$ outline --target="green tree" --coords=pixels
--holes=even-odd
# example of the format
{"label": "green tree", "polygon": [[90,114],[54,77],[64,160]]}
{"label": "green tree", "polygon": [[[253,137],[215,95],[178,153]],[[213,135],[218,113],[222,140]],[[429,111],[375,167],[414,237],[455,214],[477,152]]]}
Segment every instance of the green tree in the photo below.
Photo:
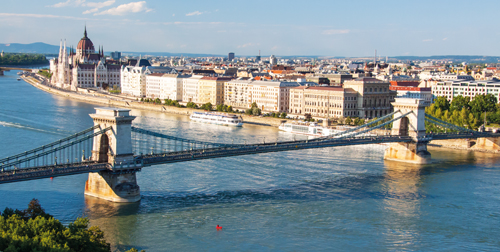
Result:
{"label": "green tree", "polygon": [[216,104],[216,109],[217,111],[222,112],[223,110],[223,105],[221,104],[217,105]]}
{"label": "green tree", "polygon": [[449,111],[450,109],[451,111],[456,110],[461,111],[464,107],[467,109],[471,108],[470,107],[469,105],[470,101],[470,97],[464,97],[461,95],[457,95],[459,96],[454,97],[450,105]]}
{"label": "green tree", "polygon": [[470,103],[471,111],[478,119],[481,115],[481,113],[486,112],[496,112],[497,110],[497,99],[492,94],[488,94],[486,95],[476,95],[472,101]]}
{"label": "green tree", "polygon": [[350,116],[348,116],[345,120],[345,124],[350,125],[352,122],[352,120]]}
{"label": "green tree", "polygon": [[358,126],[362,124],[360,124],[361,121],[359,117],[356,117],[354,120],[354,125]]}
{"label": "green tree", "polygon": [[207,103],[203,104],[200,108],[206,110],[211,111],[213,107],[211,103]]}
{"label": "green tree", "polygon": [[260,109],[256,107],[252,108],[252,115],[257,116],[261,114],[261,109]]}
{"label": "green tree", "polygon": [[[43,210],[36,199],[31,201],[26,210],[15,210],[16,214],[12,214],[12,209],[6,209],[0,217],[0,251],[38,251],[43,252],[55,251],[82,252],[87,251],[106,252],[110,251],[110,244],[104,240],[104,233],[96,226],[89,227],[89,220],[86,218],[78,218],[66,227]],[[24,217],[16,213],[25,213]]]}
{"label": "green tree", "polygon": [[434,101],[434,103],[436,110],[439,109],[442,111],[445,110],[449,110],[450,106],[450,104],[446,97],[442,96],[441,97],[437,97]]}
{"label": "green tree", "polygon": [[187,108],[191,108],[196,109],[199,107],[193,102],[188,102],[186,105]]}
{"label": "green tree", "polygon": [[232,106],[228,106],[227,108],[227,112],[233,112],[233,110]]}
{"label": "green tree", "polygon": [[287,114],[285,112],[281,113],[281,116],[279,116],[283,119],[286,119]]}

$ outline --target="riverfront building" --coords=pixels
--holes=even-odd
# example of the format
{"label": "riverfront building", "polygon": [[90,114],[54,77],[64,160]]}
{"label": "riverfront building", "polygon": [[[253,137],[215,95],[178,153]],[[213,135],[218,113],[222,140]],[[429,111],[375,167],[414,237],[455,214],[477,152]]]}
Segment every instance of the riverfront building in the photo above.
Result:
{"label": "riverfront building", "polygon": [[146,97],[151,98],[158,98],[162,100],[169,99],[178,101],[182,101],[182,84],[184,79],[190,77],[190,75],[171,74],[157,73],[152,73],[146,76]]}
{"label": "riverfront building", "polygon": [[92,41],[88,38],[86,29],[85,27],[84,36],[79,42],[75,51],[66,47],[66,41],[60,44],[60,49],[58,58],[50,60],[50,70],[52,74],[51,81],[52,84],[62,88],[70,88],[75,91],[78,88],[98,88],[102,89],[113,88],[120,88],[121,84],[120,71],[120,66],[115,64],[107,63],[104,56],[103,47],[99,48],[99,52],[96,53]]}
{"label": "riverfront building", "polygon": [[217,105],[224,104],[224,83],[229,81],[233,78],[223,77],[208,77],[206,76],[199,79],[198,83],[199,89],[198,102],[203,104],[207,103],[211,103],[213,105]]}
{"label": "riverfront building", "polygon": [[188,102],[200,103],[198,99],[199,87],[198,81],[205,76],[201,75],[192,75],[192,76],[188,78],[184,78],[183,81],[182,85],[183,85],[182,91],[183,93],[182,97],[182,101],[187,103]]}
{"label": "riverfront building", "polygon": [[344,88],[350,88],[358,93],[357,103],[356,107],[357,111],[356,113],[358,117],[365,118],[371,118],[380,117],[391,113],[393,109],[391,104],[396,96],[397,92],[389,89],[391,83],[372,78],[364,77],[352,80],[346,80],[344,83]]}
{"label": "riverfront building", "polygon": [[454,81],[445,81],[437,82],[436,85],[432,86],[432,93],[435,97],[440,96],[444,96],[450,101],[452,101],[454,97],[460,95],[464,97],[468,97],[472,100],[476,95],[482,95],[491,94],[496,97],[498,102],[500,102],[499,96],[500,90],[500,81],[496,79],[491,80],[483,81],[462,81],[458,80]]}
{"label": "riverfront building", "polygon": [[249,104],[256,102],[259,108],[264,112],[280,112],[280,113],[289,111],[289,107],[290,89],[294,87],[300,86],[300,84],[296,82],[267,81],[266,81],[253,81],[248,84],[249,98]]}
{"label": "riverfront building", "polygon": [[233,109],[248,109],[251,103],[250,101],[251,97],[249,89],[249,84],[254,81],[247,77],[240,77],[240,78],[226,82],[224,85],[224,104],[233,107]]}
{"label": "riverfront building", "polygon": [[329,86],[301,86],[290,89],[290,104],[289,115],[302,115],[309,114],[313,117],[320,118],[338,118],[350,116],[353,117],[359,117],[359,112],[357,105],[358,93],[350,88],[345,88]]}
{"label": "riverfront building", "polygon": [[[138,97],[146,97],[147,92],[146,87],[146,76],[147,76],[153,73],[159,73],[163,74],[168,73],[172,71],[172,69],[168,67],[152,67],[147,59],[140,59],[135,66],[121,66],[121,73],[122,93]],[[159,95],[159,91],[160,87],[155,83],[151,85],[149,93]]]}

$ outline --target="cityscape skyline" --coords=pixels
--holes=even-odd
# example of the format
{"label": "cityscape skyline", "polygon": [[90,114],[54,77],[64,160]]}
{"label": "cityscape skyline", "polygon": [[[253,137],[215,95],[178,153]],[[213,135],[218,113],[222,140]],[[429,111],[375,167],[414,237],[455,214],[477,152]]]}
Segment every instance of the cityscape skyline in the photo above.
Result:
{"label": "cityscape skyline", "polygon": [[338,1],[318,2],[314,5],[303,6],[299,1],[255,1],[251,5],[241,2],[220,1],[214,2],[198,1],[167,3],[160,1],[122,1],[110,0],[99,2],[91,2],[84,0],[54,0],[41,2],[32,0],[5,3],[0,14],[0,31],[3,35],[1,43],[28,43],[41,42],[57,45],[61,39],[66,39],[67,43],[74,46],[82,36],[86,24],[89,37],[98,45],[103,45],[106,51],[167,52],[174,53],[196,53],[225,55],[233,51],[237,57],[256,55],[261,51],[263,55],[306,55],[352,57],[362,57],[373,55],[375,49],[380,56],[480,55],[500,55],[500,50],[494,45],[500,35],[494,24],[494,11],[499,3],[487,0],[474,4],[463,1],[426,1],[404,4],[394,1],[374,2],[362,1],[355,6],[351,3]]}

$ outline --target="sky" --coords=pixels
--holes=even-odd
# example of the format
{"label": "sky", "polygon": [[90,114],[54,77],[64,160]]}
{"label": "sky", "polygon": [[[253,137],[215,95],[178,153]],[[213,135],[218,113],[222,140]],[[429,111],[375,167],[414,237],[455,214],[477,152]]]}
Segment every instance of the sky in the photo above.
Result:
{"label": "sky", "polygon": [[82,37],[85,25],[90,38],[96,47],[102,45],[106,51],[193,53],[226,55],[229,51],[239,56],[254,56],[259,54],[283,56],[304,55],[350,57],[373,56],[376,49],[379,56],[481,55],[500,56],[500,22],[498,18],[499,0],[464,1],[460,0],[423,0],[415,1],[371,0],[343,1],[331,0],[275,0],[231,1],[189,0],[180,1],[154,0],[0,0],[0,43],[26,43],[42,42],[54,45],[65,39],[68,45],[76,46]]}

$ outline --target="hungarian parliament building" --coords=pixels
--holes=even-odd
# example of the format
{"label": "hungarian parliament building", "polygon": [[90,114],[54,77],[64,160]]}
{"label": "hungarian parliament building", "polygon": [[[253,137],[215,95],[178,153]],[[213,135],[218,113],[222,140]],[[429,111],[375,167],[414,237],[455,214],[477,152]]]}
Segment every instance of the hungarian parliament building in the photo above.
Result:
{"label": "hungarian parliament building", "polygon": [[87,36],[86,26],[85,28],[84,35],[77,45],[76,50],[66,47],[66,41],[60,43],[59,57],[50,60],[50,70],[52,74],[51,83],[57,87],[75,90],[78,88],[99,88],[103,89],[120,87],[120,75],[121,67],[118,62],[110,61],[107,62],[104,56],[104,52],[102,47],[99,48],[99,52],[96,53],[93,43]]}

